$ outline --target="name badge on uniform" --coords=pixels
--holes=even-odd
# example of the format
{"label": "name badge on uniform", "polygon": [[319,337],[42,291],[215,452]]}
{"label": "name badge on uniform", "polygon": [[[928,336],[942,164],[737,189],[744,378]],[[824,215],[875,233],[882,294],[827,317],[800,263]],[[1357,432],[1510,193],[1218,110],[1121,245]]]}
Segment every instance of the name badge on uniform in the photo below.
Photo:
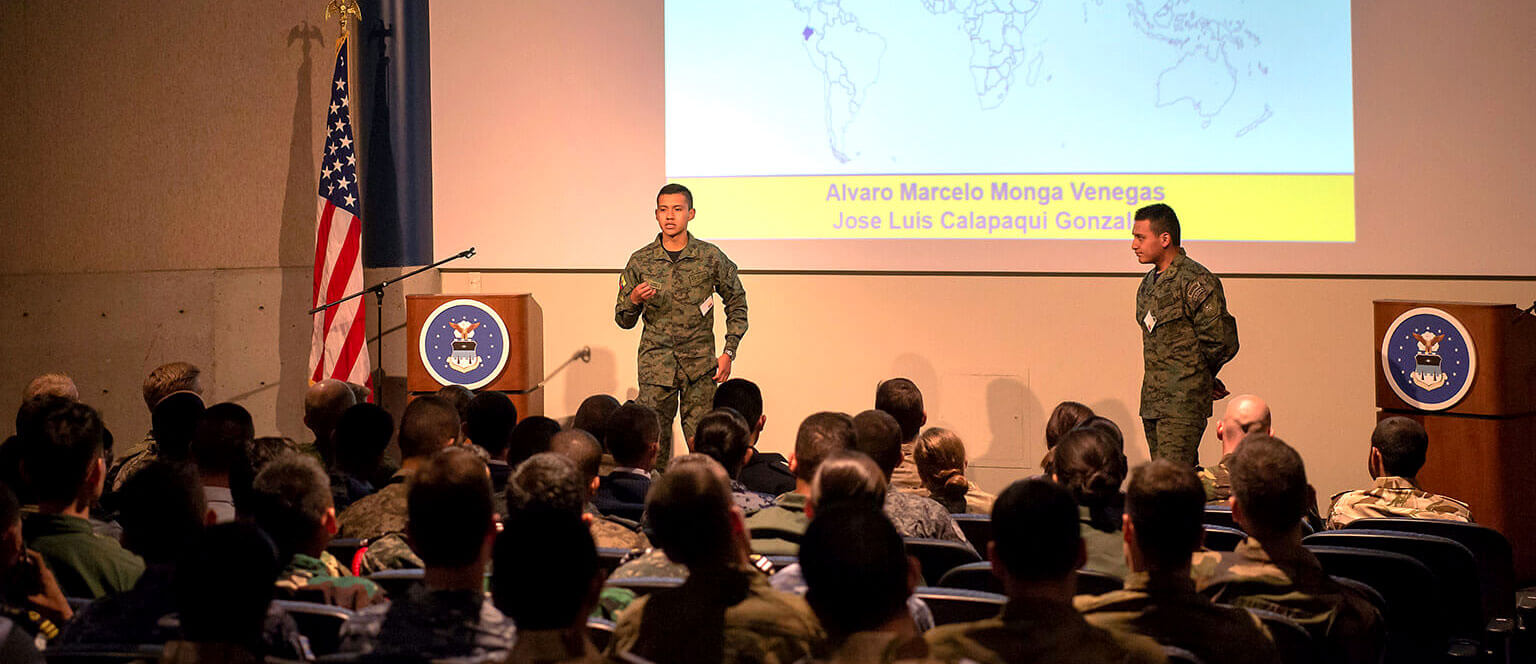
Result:
{"label": "name badge on uniform", "polygon": [[699,305],[699,309],[702,315],[707,315],[712,308],[713,304],[713,296],[710,296]]}
{"label": "name badge on uniform", "polygon": [[1144,324],[1149,332],[1153,330],[1156,325],[1157,320],[1152,311],[1149,310],[1144,318]]}

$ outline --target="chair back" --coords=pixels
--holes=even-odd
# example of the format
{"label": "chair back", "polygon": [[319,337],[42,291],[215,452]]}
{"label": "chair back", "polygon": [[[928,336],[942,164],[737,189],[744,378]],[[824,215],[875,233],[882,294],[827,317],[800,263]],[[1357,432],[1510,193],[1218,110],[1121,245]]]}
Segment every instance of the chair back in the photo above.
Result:
{"label": "chair back", "polygon": [[390,598],[404,598],[412,587],[422,583],[424,578],[424,569],[391,569],[375,572],[365,577],[380,586]]}
{"label": "chair back", "polygon": [[619,579],[609,579],[605,585],[627,589],[635,593],[637,597],[644,596],[656,591],[677,587],[683,584],[685,579],[669,577],[632,577]]}
{"label": "chair back", "polygon": [[611,573],[620,566],[630,554],[629,550],[624,548],[604,547],[597,547],[599,567],[607,573]]}
{"label": "chair back", "polygon": [[1475,559],[1483,603],[1484,619],[1489,620],[1496,617],[1513,617],[1513,599],[1515,584],[1511,545],[1508,539],[1499,531],[1477,524],[1437,519],[1387,518],[1365,518],[1352,521],[1345,525],[1344,530],[1385,530],[1416,533],[1444,537],[1460,543],[1470,551]]}
{"label": "chair back", "polygon": [[1316,533],[1303,539],[1303,543],[1327,546],[1346,546],[1398,553],[1412,557],[1425,564],[1441,581],[1439,599],[1443,618],[1449,621],[1455,635],[1475,637],[1483,627],[1481,590],[1475,559],[1467,547],[1447,538],[1416,533],[1381,530],[1351,529]]}
{"label": "chair back", "polygon": [[46,650],[45,659],[50,664],[109,664],[117,662],[153,662],[158,661],[163,651],[163,644],[128,644],[106,648],[88,645],[52,645]]}
{"label": "chair back", "polygon": [[945,573],[939,580],[938,587],[1002,594],[1004,590],[1001,582],[992,572],[991,562],[982,561],[958,566]]}
{"label": "chair back", "polygon": [[963,622],[971,622],[995,617],[999,615],[1008,598],[1000,594],[949,588],[925,587],[918,587],[913,594],[929,606],[936,625],[942,625]]}
{"label": "chair back", "polygon": [[1220,505],[1211,505],[1207,504],[1205,508],[1203,523],[1207,525],[1211,525],[1237,529],[1241,530],[1234,520],[1230,506],[1224,504]]}
{"label": "chair back", "polygon": [[369,541],[365,538],[341,538],[337,537],[330,540],[325,549],[345,567],[351,569],[358,552],[366,548]]}
{"label": "chair back", "polygon": [[1246,533],[1236,528],[1206,524],[1205,528],[1204,547],[1212,551],[1230,552],[1235,550],[1237,546],[1247,537]]}
{"label": "chair back", "polygon": [[974,549],[978,552],[986,552],[988,543],[993,540],[992,522],[989,514],[980,514],[966,513],[964,514],[952,514],[951,516]]}
{"label": "chair back", "polygon": [[1333,576],[1365,584],[1376,591],[1383,601],[1382,613],[1387,631],[1386,661],[1415,661],[1422,653],[1440,650],[1450,635],[1449,627],[1442,618],[1439,603],[1441,581],[1437,575],[1421,562],[1403,554],[1359,548],[1309,545],[1308,549],[1319,559],[1325,572]]}
{"label": "chair back", "polygon": [[597,650],[601,652],[605,650],[612,639],[616,624],[608,620],[596,617],[587,619],[587,635]]}
{"label": "chair back", "polygon": [[1187,650],[1172,646],[1163,646],[1162,648],[1165,656],[1169,664],[1205,664],[1199,657]]}
{"label": "chair back", "polygon": [[273,606],[281,609],[293,619],[299,630],[309,641],[311,650],[316,655],[323,655],[337,652],[340,647],[340,632],[345,623],[355,615],[353,611],[332,605],[309,602],[282,600],[273,600]]}
{"label": "chair back", "polygon": [[923,577],[928,585],[936,585],[946,572],[961,565],[981,561],[980,556],[971,547],[952,541],[927,538],[905,538],[905,548],[907,553],[917,558],[920,564]]}
{"label": "chair back", "polygon": [[1322,660],[1323,652],[1314,642],[1310,632],[1293,620],[1280,614],[1260,609],[1246,609],[1260,619],[1269,632],[1278,650],[1282,664],[1308,664]]}

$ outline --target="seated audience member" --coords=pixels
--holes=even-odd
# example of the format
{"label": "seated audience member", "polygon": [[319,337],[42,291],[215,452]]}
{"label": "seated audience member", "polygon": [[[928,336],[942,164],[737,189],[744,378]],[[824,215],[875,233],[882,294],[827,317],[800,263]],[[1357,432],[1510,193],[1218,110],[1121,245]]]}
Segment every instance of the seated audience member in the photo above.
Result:
{"label": "seated audience member", "polygon": [[513,467],[508,461],[508,451],[512,433],[517,424],[517,409],[508,396],[502,393],[492,391],[476,395],[469,403],[465,411],[465,420],[463,427],[467,441],[484,449],[490,459],[487,463],[491,475],[494,491],[498,493],[504,491]]}
{"label": "seated audience member", "polygon": [[318,462],[306,455],[290,453],[268,464],[256,477],[252,488],[255,521],[272,539],[285,566],[276,579],[279,598],[328,604],[352,610],[357,610],[383,600],[383,591],[369,580],[352,576],[345,566],[324,549],[338,529],[328,479]]}
{"label": "seated audience member", "polygon": [[335,464],[335,450],[334,431],[344,412],[358,403],[350,384],[336,379],[325,379],[310,385],[305,394],[303,423],[316,436],[312,447],[300,447],[306,453],[316,455],[326,468]]}
{"label": "seated audience member", "polygon": [[[467,411],[469,404],[473,399],[475,395],[473,391],[462,385],[452,384],[441,387],[435,394],[435,396],[446,401],[454,408],[460,419],[461,425],[467,421]],[[460,441],[468,437],[461,427]]]}
{"label": "seated audience member", "polygon": [[764,452],[756,449],[767,421],[761,391],[756,384],[746,379],[732,378],[719,385],[716,389],[712,408],[730,408],[737,411],[748,424],[750,432],[750,442],[745,464],[738,478],[740,482],[750,490],[772,496],[776,496],[795,491],[795,476],[789,467],[788,461],[781,454]]}
{"label": "seated audience member", "polygon": [[22,532],[21,504],[6,485],[0,483],[0,622],[0,656],[13,652],[7,649],[14,637],[27,642],[55,641],[61,626],[68,624],[74,614],[54,576],[41,556],[25,547]]}
{"label": "seated audience member", "polygon": [[[833,453],[854,448],[855,436],[852,418],[845,414],[833,412],[819,412],[808,417],[801,423],[796,436],[795,449],[790,460],[790,466],[796,477],[796,487],[794,491],[776,497],[772,506],[763,509],[746,520],[749,532],[755,532],[751,541],[751,551],[764,555],[795,555],[798,550],[798,534],[803,533],[809,521],[805,508],[811,492],[812,481],[820,464]],[[794,539],[789,539],[785,535],[793,535]]]}
{"label": "seated audience member", "polygon": [[356,501],[374,493],[376,489],[371,480],[378,472],[388,445],[394,434],[394,422],[392,416],[380,406],[370,403],[359,403],[343,413],[333,434],[335,454],[335,463],[329,474],[334,506],[339,511],[344,510]]}
{"label": "seated audience member", "polygon": [[621,614],[609,647],[610,654],[630,653],[654,662],[797,661],[808,656],[824,636],[804,599],[771,589],[767,578],[749,564],[747,536],[740,511],[732,504],[727,475],[717,462],[703,455],[690,454],[674,459],[649,496],[648,509],[656,540],[670,558],[688,567],[688,579],[678,588],[660,590],[635,601]]}
{"label": "seated audience member", "polygon": [[1027,662],[1164,662],[1161,647],[1146,637],[1110,632],[1089,624],[1071,605],[1076,586],[1076,571],[1086,559],[1075,502],[1065,488],[1050,481],[1031,479],[1014,482],[1000,494],[993,510],[994,539],[988,546],[993,573],[999,578],[1009,599],[1000,616],[992,619],[937,627],[924,635],[934,655],[945,662],[967,658],[981,663]]}
{"label": "seated audience member", "polygon": [[[206,409],[201,396],[191,392],[180,392],[169,395],[156,406],[152,414],[152,430],[157,442],[159,459],[174,463],[184,463],[190,461],[190,446],[197,425]],[[127,476],[119,476],[124,482]]]}
{"label": "seated audience member", "polygon": [[17,412],[15,422],[15,434],[7,438],[0,446],[0,482],[10,486],[22,505],[35,505],[38,501],[22,468],[24,464],[24,451],[28,446],[26,441],[36,439],[42,430],[42,423],[48,413],[73,403],[68,398],[52,395],[39,395],[22,403]]}
{"label": "seated audience member", "polygon": [[71,377],[66,374],[52,372],[39,375],[30,381],[23,391],[22,400],[24,402],[38,396],[44,395],[61,397],[73,401],[79,401],[79,392],[77,386]]}
{"label": "seated audience member", "polygon": [[1418,518],[1473,522],[1468,504],[1420,489],[1416,477],[1425,462],[1429,442],[1427,433],[1421,424],[1409,418],[1394,416],[1380,421],[1371,435],[1368,470],[1375,483],[1369,489],[1341,492],[1333,497],[1327,524],[1330,529],[1342,528],[1351,521],[1362,518]]}
{"label": "seated audience member", "polygon": [[460,431],[457,413],[449,403],[436,397],[423,397],[410,402],[402,416],[398,441],[402,457],[402,467],[375,493],[357,501],[338,516],[339,537],[376,539],[388,533],[403,533],[407,514],[407,482],[419,466],[441,449],[454,444]]}
{"label": "seated audience member", "polygon": [[583,513],[588,493],[588,484],[574,462],[562,454],[547,452],[535,455],[518,466],[508,484],[507,499],[508,514],[533,511],[567,513],[583,520],[588,526],[597,545],[610,548],[647,549],[651,545],[644,535],[603,517]]}
{"label": "seated audience member", "polygon": [[1198,467],[1197,471],[1205,491],[1207,502],[1214,504],[1224,504],[1231,495],[1230,466],[1232,457],[1239,443],[1249,434],[1272,435],[1272,416],[1267,403],[1260,397],[1253,395],[1238,395],[1229,400],[1221,420],[1217,423],[1216,436],[1222,444],[1222,456],[1216,465],[1209,467]]}
{"label": "seated audience member", "polygon": [[597,440],[603,453],[600,458],[600,475],[607,475],[616,465],[606,443],[606,429],[607,421],[620,406],[618,399],[606,394],[588,396],[579,406],[571,421],[570,427],[588,432]]}
{"label": "seated audience member", "polygon": [[111,539],[94,533],[87,518],[90,508],[102,495],[105,469],[102,457],[102,422],[96,411],[83,403],[64,403],[39,416],[37,432],[25,442],[23,465],[38,499],[38,511],[24,519],[23,531],[27,546],[41,554],[66,596],[95,598],[130,589],[145,569],[143,561]]}
{"label": "seated audience member", "polygon": [[1053,451],[1055,471],[1052,478],[1068,489],[1078,506],[1079,517],[1084,527],[1081,537],[1085,544],[1088,556],[1083,569],[1123,578],[1130,572],[1125,560],[1120,521],[1116,519],[1121,504],[1120,487],[1125,478],[1127,462],[1113,438],[1103,429],[1090,426],[1083,426],[1069,432]]}
{"label": "seated audience member", "polygon": [[179,558],[173,585],[180,626],[180,638],[167,642],[160,662],[167,664],[190,664],[206,662],[259,663],[268,654],[279,657],[295,655],[284,650],[303,649],[303,645],[271,644],[267,635],[273,589],[272,581],[278,570],[277,553],[270,540],[254,525],[236,522],[209,527]]}
{"label": "seated audience member", "polygon": [[250,413],[243,407],[233,403],[219,403],[205,410],[195,429],[190,448],[190,457],[195,465],[202,484],[206,503],[214,522],[225,523],[235,520],[235,510],[230,481],[231,469],[238,463],[245,463],[243,454],[254,439],[254,427]]}
{"label": "seated audience member", "polygon": [[561,431],[551,439],[550,451],[563,456],[572,461],[581,473],[586,491],[582,511],[589,514],[600,515],[591,502],[601,482],[599,470],[603,454],[600,442],[587,430],[576,428]]}
{"label": "seated audience member", "polygon": [[1215,601],[1239,607],[1265,609],[1286,615],[1306,627],[1331,662],[1379,662],[1384,638],[1382,617],[1368,599],[1329,578],[1316,557],[1302,545],[1302,519],[1308,494],[1306,474],[1300,455],[1280,439],[1255,433],[1240,443],[1230,464],[1233,518],[1249,536],[1231,553],[1204,552],[1197,554],[1192,573],[1201,592]]}
{"label": "seated audience member", "polygon": [[1124,589],[1096,597],[1079,595],[1074,603],[1091,625],[1148,636],[1164,645],[1181,648],[1196,655],[1205,664],[1280,664],[1278,650],[1257,618],[1243,609],[1216,605],[1196,592],[1190,573],[1192,555],[1200,549],[1203,533],[1204,491],[1193,470],[1165,459],[1156,459],[1133,470],[1128,486],[1123,527],[1125,549],[1133,573],[1126,578]]}
{"label": "seated audience member", "polygon": [[903,540],[878,507],[838,506],[814,515],[802,541],[799,559],[807,585],[806,598],[827,634],[829,655],[817,661],[836,663],[854,663],[888,661],[938,662],[928,656],[928,647],[909,609],[908,600],[922,578],[913,561],[906,555]]}
{"label": "seated audience member", "polygon": [[409,481],[409,516],[407,531],[411,543],[425,565],[423,582],[387,604],[369,606],[344,625],[342,632],[342,652],[370,653],[383,657],[504,659],[513,642],[514,626],[483,591],[484,575],[495,542],[496,521],[492,506],[490,478],[483,462],[471,451],[451,447],[422,462]]}
{"label": "seated audience member", "polygon": [[203,530],[208,512],[197,474],[191,467],[156,461],[145,464],[127,480],[118,494],[121,511],[118,518],[123,527],[123,546],[145,560],[145,571],[130,590],[101,598],[86,606],[64,630],[59,643],[72,646],[145,643],[158,644],[174,638],[175,634],[158,625],[160,618],[175,612],[174,577],[177,558],[193,546]]}
{"label": "seated audience member", "polygon": [[927,429],[919,437],[913,449],[913,454],[921,481],[929,497],[937,501],[953,514],[967,513],[980,514],[989,514],[995,499],[994,495],[981,490],[968,480],[965,474],[967,467],[966,450],[960,437],[950,430],[936,427]]}
{"label": "seated audience member", "polygon": [[[604,577],[598,565],[596,546],[579,518],[567,512],[522,511],[508,516],[505,531],[497,538],[491,587],[496,606],[517,626],[516,640],[506,662],[513,664],[566,662],[595,664],[604,660],[587,635],[586,619],[596,605],[603,588]],[[539,533],[536,545],[522,536],[526,533]]]}
{"label": "seated audience member", "polygon": [[651,472],[659,452],[660,424],[655,412],[647,406],[632,402],[621,406],[607,422],[607,445],[617,464],[614,470],[602,478],[597,492],[593,498],[593,504],[601,513],[640,522],[644,512],[646,496],[651,484]]}
{"label": "seated audience member", "polygon": [[913,455],[916,439],[927,419],[921,392],[912,380],[905,378],[892,378],[881,383],[877,389],[874,409],[892,416],[899,425],[901,441],[899,464],[890,472],[892,489],[903,491],[919,491],[922,487]]}
{"label": "seated audience member", "polygon": [[[963,533],[945,508],[933,499],[910,492],[897,490],[894,484],[889,484],[885,505],[886,513],[903,537],[935,538],[953,541],[969,545]],[[856,438],[855,447],[872,458],[890,482],[895,469],[902,460],[903,430],[895,419],[884,411],[870,410],[859,414],[854,419]]]}
{"label": "seated audience member", "polygon": [[[200,368],[185,362],[172,362],[160,366],[151,371],[142,384],[142,393],[147,408],[152,414],[157,405],[166,397],[177,392],[190,392],[201,396],[203,389],[200,379]],[[105,483],[108,492],[116,492],[139,465],[155,460],[159,455],[159,446],[152,428],[141,442],[117,454],[106,474]]]}
{"label": "seated audience member", "polygon": [[530,416],[525,418],[512,429],[509,439],[509,445],[506,457],[507,462],[512,469],[533,455],[550,451],[550,443],[553,437],[561,431],[559,423],[551,418],[540,416]]}
{"label": "seated audience member", "polygon": [[1095,413],[1086,405],[1073,401],[1063,401],[1054,408],[1047,421],[1044,438],[1047,451],[1041,461],[1042,475],[1047,478],[1053,473],[1053,463],[1054,449],[1068,432],[1094,417]]}
{"label": "seated audience member", "polygon": [[730,482],[734,502],[748,516],[772,504],[772,497],[748,489],[738,479],[750,449],[750,435],[746,420],[736,411],[727,408],[713,410],[700,419],[690,446],[696,452],[712,457],[724,467],[731,478]]}

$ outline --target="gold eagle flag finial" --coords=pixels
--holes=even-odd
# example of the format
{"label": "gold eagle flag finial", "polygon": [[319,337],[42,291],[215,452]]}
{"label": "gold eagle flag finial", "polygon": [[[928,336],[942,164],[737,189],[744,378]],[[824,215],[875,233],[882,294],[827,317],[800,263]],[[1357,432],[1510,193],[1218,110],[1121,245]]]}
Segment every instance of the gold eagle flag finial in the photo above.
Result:
{"label": "gold eagle flag finial", "polygon": [[326,8],[325,18],[329,20],[333,13],[337,14],[340,26],[341,39],[345,39],[348,34],[348,26],[347,19],[349,15],[361,22],[361,12],[357,0],[330,0]]}

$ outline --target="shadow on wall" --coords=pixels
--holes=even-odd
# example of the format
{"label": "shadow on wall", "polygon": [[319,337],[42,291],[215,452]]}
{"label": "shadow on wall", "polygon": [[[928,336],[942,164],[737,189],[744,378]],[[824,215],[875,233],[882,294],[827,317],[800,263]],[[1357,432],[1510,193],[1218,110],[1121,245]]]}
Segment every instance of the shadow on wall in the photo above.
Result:
{"label": "shadow on wall", "polygon": [[[297,45],[302,55],[295,73],[295,97],[289,155],[289,169],[285,187],[278,239],[280,265],[284,267],[312,265],[318,192],[317,153],[313,143],[313,119],[317,110],[313,100],[313,44],[324,41],[320,28],[302,20],[285,35],[289,48]],[[282,273],[278,351],[280,370],[279,390],[277,398],[280,426],[285,417],[298,417],[309,376],[309,351],[312,322],[308,313],[313,295],[313,278],[304,271],[284,269]]]}
{"label": "shadow on wall", "polygon": [[1026,424],[1044,423],[1044,413],[1039,398],[1019,379],[1011,377],[999,377],[986,385],[986,412],[988,427],[989,444],[985,447],[986,453],[972,460],[975,465],[1012,468],[1035,468],[1044,452],[1043,434],[1026,430]]}

